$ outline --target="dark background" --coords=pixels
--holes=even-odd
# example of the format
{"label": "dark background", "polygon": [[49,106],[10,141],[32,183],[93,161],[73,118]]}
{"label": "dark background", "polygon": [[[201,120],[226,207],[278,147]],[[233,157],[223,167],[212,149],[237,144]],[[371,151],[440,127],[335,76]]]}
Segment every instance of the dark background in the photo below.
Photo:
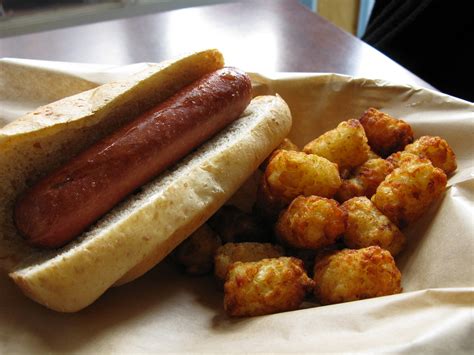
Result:
{"label": "dark background", "polygon": [[362,39],[441,91],[474,102],[474,92],[473,85],[474,75],[473,71],[474,23],[474,2],[457,0],[453,1],[439,0],[376,0],[366,32]]}

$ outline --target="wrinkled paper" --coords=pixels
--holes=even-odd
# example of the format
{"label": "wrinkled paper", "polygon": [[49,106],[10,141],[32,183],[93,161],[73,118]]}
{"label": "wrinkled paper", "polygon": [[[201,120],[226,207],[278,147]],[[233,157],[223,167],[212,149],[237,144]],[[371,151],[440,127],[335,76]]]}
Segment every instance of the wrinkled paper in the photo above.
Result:
{"label": "wrinkled paper", "polygon": [[[417,137],[424,135],[440,135],[450,143],[457,155],[459,170],[450,178],[448,190],[423,218],[405,230],[409,243],[396,261],[402,272],[403,293],[396,295],[252,318],[230,319],[224,313],[222,304],[223,294],[212,277],[190,277],[182,274],[167,262],[163,262],[144,276],[129,284],[109,290],[91,306],[75,314],[62,314],[49,310],[25,297],[5,275],[0,275],[0,353],[28,353],[73,352],[80,353],[203,352],[333,352],[384,351],[402,353],[442,352],[468,353],[474,349],[473,325],[474,285],[474,104],[433,91],[409,86],[393,85],[384,81],[329,74],[278,73],[269,75],[252,74],[256,94],[279,94],[288,102],[295,122],[289,137],[301,146],[325,131],[333,128],[342,120],[359,117],[363,111],[372,106],[410,123]],[[146,68],[146,62],[125,67],[12,59],[2,59],[0,63],[0,127],[36,107]],[[232,202],[248,210],[251,206],[256,180],[253,176],[233,198]]]}

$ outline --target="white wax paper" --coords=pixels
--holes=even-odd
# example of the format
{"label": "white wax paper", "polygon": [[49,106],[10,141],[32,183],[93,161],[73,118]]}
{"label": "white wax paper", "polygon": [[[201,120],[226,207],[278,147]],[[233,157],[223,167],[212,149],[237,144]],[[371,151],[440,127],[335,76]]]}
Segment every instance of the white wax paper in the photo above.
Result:
{"label": "white wax paper", "polygon": [[[405,231],[409,241],[407,247],[396,260],[402,272],[403,294],[252,318],[230,319],[225,315],[222,305],[222,294],[212,277],[188,277],[165,262],[134,282],[108,291],[93,305],[76,314],[61,314],[47,309],[26,298],[5,275],[0,276],[0,353],[70,353],[217,352],[330,352],[469,353],[474,350],[473,314],[474,294],[474,161],[474,104],[436,92],[408,86],[392,85],[388,82],[330,74],[311,74],[280,73],[276,74],[253,74],[256,93],[278,93],[289,103],[294,119],[294,124],[290,137],[301,146],[324,131],[334,128],[340,121],[357,117],[367,108],[371,106],[408,121],[418,137],[425,134],[442,136],[450,143],[457,155],[459,168],[449,181],[449,187],[443,198],[421,219]],[[2,59],[0,63],[0,126],[35,107],[144,69],[146,63],[120,67],[12,59]],[[255,188],[255,179],[250,179],[232,200],[248,210]]]}

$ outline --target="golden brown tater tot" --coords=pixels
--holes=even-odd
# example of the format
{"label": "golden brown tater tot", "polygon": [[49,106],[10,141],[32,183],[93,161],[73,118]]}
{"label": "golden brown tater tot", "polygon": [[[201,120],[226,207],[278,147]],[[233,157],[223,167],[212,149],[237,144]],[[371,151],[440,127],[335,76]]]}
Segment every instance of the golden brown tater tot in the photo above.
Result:
{"label": "golden brown tater tot", "polygon": [[316,261],[314,272],[314,279],[315,283],[314,292],[315,296],[319,301],[323,305],[345,302],[400,293],[401,291],[401,274],[397,267],[393,258],[389,252],[377,246],[372,246],[365,248],[356,250],[346,249],[339,251],[328,253]]}
{"label": "golden brown tater tot", "polygon": [[263,171],[265,170],[269,162],[277,152],[279,150],[296,151],[300,151],[300,150],[297,145],[292,142],[289,138],[284,138],[284,139],[281,143],[265,160],[260,166],[259,168]]}
{"label": "golden brown tater tot", "polygon": [[284,255],[284,251],[281,246],[268,243],[263,243],[246,242],[242,243],[227,243],[218,248],[214,258],[215,268],[215,275],[220,279],[224,280],[231,265],[235,262],[239,261],[244,262],[257,261],[269,258],[277,258]]}
{"label": "golden brown tater tot", "polygon": [[428,159],[418,157],[410,153],[403,152],[404,161],[400,166],[387,176],[385,180],[380,184],[372,198],[372,201],[378,209],[401,229],[419,218],[440,195],[445,191],[447,182],[447,177],[443,170],[434,167]]}
{"label": "golden brown tater tot", "polygon": [[393,169],[393,165],[388,161],[380,158],[370,159],[356,169],[352,177],[343,181],[339,189],[336,194],[336,198],[339,202],[343,202],[353,197],[360,196],[366,196],[370,198],[375,192],[378,186]]}
{"label": "golden brown tater tot", "polygon": [[335,200],[314,196],[305,197],[299,195],[280,216],[275,227],[277,236],[284,244],[294,248],[313,249],[317,249],[328,246],[335,243],[337,238],[345,231],[345,226],[347,215],[339,206]]}
{"label": "golden brown tater tot", "polygon": [[233,264],[228,273],[225,285],[224,308],[229,316],[254,316],[294,310],[300,306],[308,292],[312,290],[314,283],[306,274],[301,260],[290,257],[281,257],[274,259],[266,259],[256,262],[237,262]]}
{"label": "golden brown tater tot", "polygon": [[340,207],[346,211],[348,216],[347,221],[347,227],[344,236],[344,241],[348,248],[358,249],[370,246],[378,246],[389,251],[392,256],[396,256],[402,249],[405,243],[405,237],[395,224],[390,221],[386,216],[382,214],[368,198],[364,197],[355,197],[343,203]]}
{"label": "golden brown tater tot", "polygon": [[287,204],[300,195],[308,196],[315,195],[325,197],[332,197],[336,192],[341,184],[341,181],[338,170],[337,165],[322,157],[312,154],[307,154],[302,152],[288,151],[279,151],[271,160],[265,172],[265,176],[266,182],[271,193],[276,199],[283,201]]}
{"label": "golden brown tater tot", "polygon": [[413,132],[411,126],[404,121],[393,117],[374,108],[370,108],[358,119],[364,128],[370,146],[373,151],[383,157],[386,157],[392,153],[404,149],[405,146],[413,141]]}
{"label": "golden brown tater tot", "polygon": [[434,166],[440,168],[448,175],[452,173],[457,169],[456,156],[452,149],[449,145],[446,140],[438,136],[423,136],[421,137],[405,147],[404,151],[429,159]]}
{"label": "golden brown tater tot", "polygon": [[409,153],[403,150],[403,151],[396,152],[387,157],[386,160],[390,162],[394,168],[398,168],[403,164],[413,163],[418,161],[420,157],[418,155],[411,153]]}
{"label": "golden brown tater tot", "polygon": [[367,142],[367,138],[361,123],[357,120],[353,119],[341,122],[336,128],[325,133],[307,144],[303,149],[304,152],[321,156],[337,164],[340,171],[358,166],[365,162],[368,158],[370,148]]}

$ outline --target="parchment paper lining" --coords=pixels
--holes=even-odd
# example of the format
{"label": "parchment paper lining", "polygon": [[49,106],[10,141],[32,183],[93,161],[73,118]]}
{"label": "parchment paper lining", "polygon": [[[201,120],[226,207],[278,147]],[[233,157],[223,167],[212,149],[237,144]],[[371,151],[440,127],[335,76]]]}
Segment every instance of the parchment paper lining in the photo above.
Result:
{"label": "parchment paper lining", "polygon": [[[299,352],[382,351],[416,353],[425,352],[471,352],[474,348],[473,328],[474,280],[474,161],[474,104],[432,91],[408,86],[392,85],[388,82],[330,74],[283,73],[263,75],[254,73],[252,77],[256,94],[278,93],[289,103],[295,122],[290,137],[301,146],[322,132],[333,128],[342,120],[356,118],[370,105],[410,122],[417,137],[427,134],[443,136],[451,144],[457,155],[459,167],[455,175],[450,178],[448,190],[442,199],[419,221],[405,231],[409,240],[407,249],[399,256],[397,263],[402,272],[404,293],[397,295],[331,306],[311,308],[274,315],[234,320],[226,317],[222,308],[222,295],[211,277],[193,278],[182,275],[165,262],[135,282],[109,291],[93,305],[76,314],[59,314],[44,308],[25,298],[6,276],[0,276],[0,353],[27,352],[127,353],[134,352]],[[2,59],[0,63],[0,126],[38,106],[138,71],[148,66],[144,63],[122,67],[12,59]],[[231,200],[245,209],[251,206],[256,180],[253,176]]]}

